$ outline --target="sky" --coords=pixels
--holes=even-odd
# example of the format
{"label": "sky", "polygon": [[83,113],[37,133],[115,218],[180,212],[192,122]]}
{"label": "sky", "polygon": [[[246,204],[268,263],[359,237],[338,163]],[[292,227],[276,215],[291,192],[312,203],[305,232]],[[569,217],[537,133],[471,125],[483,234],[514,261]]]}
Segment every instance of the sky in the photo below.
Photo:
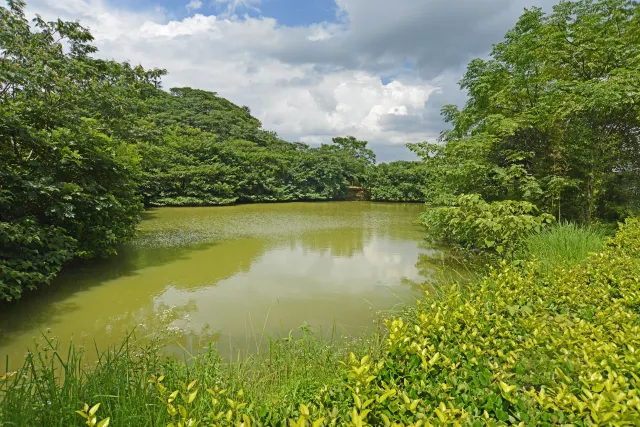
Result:
{"label": "sky", "polygon": [[169,74],[163,80],[165,88],[188,86],[213,91],[239,105],[247,105],[254,116],[261,120],[265,129],[275,131],[285,140],[317,144],[330,142],[332,137],[351,135],[369,142],[380,161],[412,159],[414,155],[403,145],[409,142],[434,141],[446,126],[440,116],[441,106],[448,104],[464,105],[465,95],[457,85],[471,59],[488,56],[494,43],[499,42],[526,8],[537,6],[549,11],[555,0],[27,0],[27,12],[48,19],[78,20],[92,31],[100,57],[167,69]]}

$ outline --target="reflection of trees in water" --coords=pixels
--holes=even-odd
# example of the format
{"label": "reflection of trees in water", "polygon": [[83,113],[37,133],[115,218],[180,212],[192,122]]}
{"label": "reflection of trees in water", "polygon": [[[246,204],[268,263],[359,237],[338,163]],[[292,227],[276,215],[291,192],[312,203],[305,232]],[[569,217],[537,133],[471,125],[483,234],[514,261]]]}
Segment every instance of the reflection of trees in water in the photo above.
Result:
{"label": "reflection of trees in water", "polygon": [[203,325],[197,326],[191,321],[191,314],[197,311],[198,308],[195,300],[190,300],[184,304],[170,306],[163,302],[157,303],[153,310],[154,319],[148,319],[150,327],[145,339],[152,342],[172,354],[182,354],[185,350],[190,353],[198,352],[202,348],[220,340],[221,332],[213,329],[209,322]]}
{"label": "reflection of trees in water", "polygon": [[[21,355],[23,349],[17,346],[28,336],[24,345],[25,349],[31,342],[31,335],[38,335],[40,330],[51,328],[58,336],[67,337],[80,330],[94,333],[107,339],[116,339],[134,328],[142,335],[150,333],[152,324],[157,321],[158,313],[153,307],[153,296],[165,291],[169,284],[177,288],[186,289],[210,285],[243,271],[248,271],[252,264],[266,249],[266,243],[254,239],[241,241],[227,242],[223,245],[209,244],[182,247],[122,248],[117,256],[102,260],[71,265],[50,286],[28,294],[17,303],[0,305],[0,349],[7,350],[13,346]],[[214,340],[216,333],[196,330],[195,334]],[[191,310],[191,306],[185,306],[174,312],[185,314]],[[139,325],[148,325],[147,331]],[[5,356],[4,352],[0,350],[0,356]]]}
{"label": "reflection of trees in water", "polygon": [[[267,241],[256,239],[237,239],[223,242],[219,245],[210,246],[206,250],[194,251],[189,254],[189,259],[185,262],[168,266],[165,275],[173,278],[172,285],[181,290],[194,290],[206,286],[211,286],[240,273],[248,272],[256,260],[268,250],[270,245]],[[162,271],[160,269],[157,276],[161,275]],[[150,276],[153,281],[155,276]]]}
{"label": "reflection of trees in water", "polygon": [[305,249],[337,257],[351,257],[362,253],[367,243],[375,238],[404,240],[414,242],[423,235],[423,229],[417,222],[421,205],[350,202],[352,203],[320,204],[315,205],[314,212],[315,216],[324,209],[329,209],[331,215],[317,218],[329,228],[295,235],[291,235],[288,239],[290,250],[300,245]]}
{"label": "reflection of trees in water", "polygon": [[472,261],[457,256],[453,253],[445,249],[441,250],[433,249],[427,252],[419,254],[416,265],[420,275],[424,280],[420,282],[404,278],[402,280],[403,284],[410,286],[415,292],[427,292],[432,295],[437,295],[441,286],[455,283],[465,285],[478,276],[478,266]]}
{"label": "reflection of trees in water", "polygon": [[328,254],[335,257],[345,257],[350,258],[357,254],[363,253],[365,243],[369,241],[375,233],[372,229],[358,228],[350,228],[346,229],[331,230],[305,234],[301,236],[292,237],[290,240],[290,248],[293,249],[300,244],[305,251],[310,251],[324,254]]}
{"label": "reflection of trees in water", "polygon": [[[61,274],[48,286],[26,294],[14,304],[0,304],[0,348],[7,346],[16,338],[20,338],[22,333],[38,328],[55,328],[60,323],[73,317],[74,312],[84,310],[88,307],[68,302],[77,294],[91,291],[100,287],[108,282],[126,277],[136,277],[141,269],[165,264],[181,259],[194,250],[201,250],[211,245],[203,245],[199,247],[155,248],[151,250],[140,250],[129,247],[120,248],[118,255],[99,260],[73,263],[65,268]],[[89,305],[95,317],[99,317],[101,312],[113,312],[113,307],[103,294]],[[148,287],[131,287],[126,290],[127,300],[148,296]],[[119,298],[123,295],[113,295]]]}

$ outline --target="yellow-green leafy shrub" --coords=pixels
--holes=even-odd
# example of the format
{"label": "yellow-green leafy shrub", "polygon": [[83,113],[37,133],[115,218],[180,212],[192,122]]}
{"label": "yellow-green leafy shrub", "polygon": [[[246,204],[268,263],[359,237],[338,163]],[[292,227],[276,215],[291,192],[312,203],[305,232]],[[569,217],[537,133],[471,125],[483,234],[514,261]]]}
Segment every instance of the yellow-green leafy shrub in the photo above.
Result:
{"label": "yellow-green leafy shrub", "polygon": [[416,318],[409,322],[400,318],[388,319],[388,354],[380,361],[350,359],[348,387],[353,391],[354,421],[349,420],[352,425],[437,425],[448,424],[483,425],[506,424],[639,425],[640,414],[640,220],[632,219],[627,221],[602,252],[591,256],[586,264],[550,276],[539,274],[538,266],[533,262],[517,267],[504,262],[475,287],[465,292],[454,286],[439,301],[420,303]]}

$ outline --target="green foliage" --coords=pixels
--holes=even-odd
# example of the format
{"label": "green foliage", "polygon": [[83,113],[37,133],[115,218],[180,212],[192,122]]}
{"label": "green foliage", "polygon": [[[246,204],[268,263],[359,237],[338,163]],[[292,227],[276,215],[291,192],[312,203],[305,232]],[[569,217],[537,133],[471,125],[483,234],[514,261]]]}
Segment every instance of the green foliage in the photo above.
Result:
{"label": "green foliage", "polygon": [[347,137],[336,137],[331,140],[339,148],[338,152],[342,152],[343,166],[347,175],[348,180],[351,185],[359,186],[365,184],[365,179],[367,167],[375,165],[375,155],[372,150],[367,148],[367,142],[358,140],[352,136]]}
{"label": "green foliage", "polygon": [[523,242],[521,249],[517,252],[516,257],[520,259],[530,259],[535,258],[541,269],[551,273],[560,268],[569,268],[577,265],[585,261],[590,253],[597,252],[601,250],[609,233],[605,227],[592,225],[588,226],[571,223],[559,223],[553,225],[540,233],[534,233],[528,236]]}
{"label": "green foliage", "polygon": [[429,237],[434,240],[458,245],[468,249],[488,249],[502,255],[510,256],[526,237],[533,233],[538,233],[554,220],[553,216],[546,214],[538,214],[537,209],[534,205],[528,202],[518,202],[509,200],[486,203],[478,194],[459,196],[454,206],[435,208],[429,209],[421,215],[421,223],[426,226]]}
{"label": "green foliage", "polygon": [[628,220],[614,239],[609,240],[602,252],[591,255],[586,263],[558,273],[552,277],[541,273],[535,261],[521,267],[504,263],[481,282],[464,292],[454,286],[439,300],[419,305],[417,320],[410,324],[397,317],[386,322],[389,331],[388,354],[380,361],[352,360],[349,386],[356,390],[354,402],[369,402],[366,423],[373,425],[389,425],[387,419],[406,425],[420,421],[425,425],[449,424],[480,425],[511,424],[633,425],[640,415],[640,382],[637,373],[640,320],[640,219]]}
{"label": "green foliage", "polygon": [[[61,350],[56,341],[47,337],[47,342],[28,353],[19,376],[14,373],[0,374],[0,425],[38,425],[57,426],[84,425],[85,420],[77,412],[87,402],[100,403],[98,418],[110,418],[110,426],[167,426],[171,423],[187,425],[190,419],[198,425],[235,426],[242,422],[255,426],[289,426],[289,418],[298,423],[311,417],[317,422],[315,407],[309,404],[324,387],[341,389],[344,377],[343,363],[351,352],[381,355],[382,337],[377,335],[356,340],[326,339],[315,336],[310,330],[295,337],[271,341],[261,352],[240,359],[235,363],[223,361],[213,347],[186,361],[164,358],[157,347],[136,345],[132,336],[120,346],[97,354],[98,363],[88,363],[79,347],[71,347],[68,353]],[[246,423],[246,417],[250,417],[250,424]]]}
{"label": "green foliage", "polygon": [[314,148],[300,143],[291,143],[279,139],[275,133],[262,130],[260,121],[251,116],[248,107],[239,107],[214,93],[188,88],[174,88],[168,93],[152,88],[143,91],[144,119],[148,125],[144,139],[138,145],[142,158],[142,177],[140,189],[147,205],[161,206],[208,205],[222,205],[240,202],[266,202],[308,200],[331,200],[344,198],[349,184],[362,182],[367,168],[376,160],[373,152],[367,148],[367,142],[350,137],[334,138],[333,143]]}
{"label": "green foliage", "polygon": [[577,0],[560,2],[549,15],[537,8],[527,9],[513,29],[506,34],[504,41],[495,45],[490,60],[474,59],[461,82],[461,88],[467,90],[469,97],[463,109],[447,105],[443,110],[444,119],[453,126],[441,135],[442,144],[423,143],[410,144],[410,148],[424,159],[434,179],[426,199],[431,204],[450,203],[459,194],[479,194],[486,200],[522,200],[534,203],[543,211],[552,213],[559,219],[564,218],[589,222],[596,218],[615,219],[622,217],[639,204],[640,143],[637,136],[640,123],[640,34],[637,30],[640,20],[640,6],[633,0]]}
{"label": "green foliage", "polygon": [[176,127],[187,127],[196,129],[216,135],[220,140],[243,140],[262,145],[277,139],[275,133],[262,130],[260,121],[252,116],[248,107],[240,107],[212,92],[184,87],[186,88],[172,88],[168,93],[160,90],[148,90],[144,92],[146,110],[145,115],[146,119],[156,124],[160,129]]}
{"label": "green foliage", "polygon": [[199,129],[186,127],[166,129],[162,140],[141,144],[143,176],[141,190],[147,204],[158,206],[201,205],[221,205],[239,202],[265,202],[311,200],[338,200],[344,198],[349,183],[361,181],[365,170],[372,160],[373,154],[366,147],[366,142],[348,138],[336,139],[343,142],[312,148],[303,144],[295,144],[275,139],[259,144],[245,140],[221,140],[219,136]]}
{"label": "green foliage", "polygon": [[396,161],[388,163],[382,163],[378,165],[373,165],[368,168],[366,176],[367,188],[371,200],[376,201],[409,202],[424,202],[429,186],[429,170],[423,162],[415,161]]}
{"label": "green foliage", "polygon": [[23,291],[49,282],[64,262],[73,257],[103,256],[114,253],[116,246],[133,234],[142,205],[135,193],[139,159],[130,138],[136,131],[137,92],[155,75],[163,74],[161,70],[146,71],[141,68],[92,58],[91,34],[77,23],[60,21],[46,22],[38,17],[31,23],[24,17],[22,1],[9,1],[8,8],[0,7],[0,43],[3,57],[0,63],[0,215],[2,247],[0,259],[0,300],[19,298]]}
{"label": "green foliage", "polygon": [[37,226],[34,219],[26,219],[21,223],[0,222],[0,300],[12,300],[20,298],[24,290],[31,289],[48,284],[59,271],[62,264],[72,258],[77,241],[67,235],[63,229],[50,226]]}
{"label": "green foliage", "polygon": [[75,412],[87,421],[84,423],[90,427],[108,427],[110,422],[110,418],[105,418],[98,422],[98,419],[96,414],[100,406],[100,403],[94,405],[90,408],[88,404],[85,403],[82,410],[78,410]]}

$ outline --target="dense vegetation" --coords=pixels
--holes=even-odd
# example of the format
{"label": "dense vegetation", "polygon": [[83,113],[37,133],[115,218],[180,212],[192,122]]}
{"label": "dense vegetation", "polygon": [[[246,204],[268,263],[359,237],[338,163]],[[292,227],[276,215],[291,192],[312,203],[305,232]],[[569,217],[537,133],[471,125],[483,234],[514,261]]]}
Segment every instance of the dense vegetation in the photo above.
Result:
{"label": "dense vegetation", "polygon": [[3,60],[0,65],[0,301],[18,298],[26,290],[48,282],[68,259],[108,255],[132,234],[143,205],[212,205],[238,202],[340,199],[349,185],[367,187],[373,200],[426,200],[432,207],[420,217],[431,238],[471,249],[490,250],[503,259],[471,286],[441,285],[423,301],[384,321],[384,326],[363,340],[328,344],[309,335],[271,342],[269,350],[236,364],[223,364],[213,349],[185,363],[162,357],[159,346],[141,347],[133,341],[102,355],[91,369],[73,348],[65,358],[53,341],[27,355],[24,369],[0,376],[0,426],[8,425],[207,425],[348,425],[637,425],[640,414],[640,311],[640,219],[628,218],[614,237],[604,242],[606,229],[596,223],[619,220],[637,211],[640,203],[640,5],[630,0],[581,0],[560,2],[548,16],[538,9],[527,10],[502,43],[495,45],[491,59],[472,61],[460,85],[470,94],[464,109],[448,106],[442,112],[452,128],[442,133],[440,144],[409,144],[423,161],[377,165],[367,143],[348,136],[316,148],[284,141],[263,129],[246,107],[238,107],[212,93],[186,88],[162,92],[159,81],[164,72],[92,58],[91,35],[76,23],[35,21],[35,31],[22,16],[23,3],[11,0],[0,21]]}
{"label": "dense vegetation", "polygon": [[388,163],[382,163],[370,166],[366,172],[366,187],[368,191],[370,199],[374,201],[407,202],[424,202],[430,183],[430,177],[429,170],[423,162],[417,161],[395,161]]}
{"label": "dense vegetation", "polygon": [[506,425],[635,425],[640,415],[640,385],[638,377],[640,338],[640,220],[629,220],[601,251],[577,260],[572,253],[560,251],[554,260],[558,266],[550,275],[546,266],[526,258],[516,263],[502,263],[480,281],[464,289],[454,285],[442,287],[421,304],[385,321],[382,329],[358,342],[327,343],[306,332],[302,338],[273,341],[268,351],[237,364],[222,363],[214,349],[186,363],[161,357],[157,348],[141,348],[130,342],[103,355],[92,369],[71,350],[69,358],[62,358],[54,341],[28,356],[23,370],[0,377],[0,425],[82,425],[87,417],[91,426],[108,418],[111,426],[165,426],[169,425],[262,426],[335,426]]}
{"label": "dense vegetation", "polygon": [[422,157],[432,179],[426,197],[429,204],[455,204],[459,194],[476,194],[488,202],[511,200],[532,203],[541,212],[552,214],[557,218],[588,222],[596,220],[616,220],[638,209],[640,199],[640,54],[640,5],[632,0],[580,0],[560,2],[549,15],[537,8],[527,10],[501,43],[496,44],[489,60],[475,59],[469,65],[460,87],[468,91],[468,100],[463,109],[447,105],[443,110],[444,119],[452,126],[442,134],[440,143],[410,144],[410,148]]}
{"label": "dense vegetation", "polygon": [[157,206],[198,205],[213,205],[248,202],[313,200],[332,200],[345,198],[348,184],[362,184],[366,168],[375,162],[375,156],[364,141],[359,141],[352,137],[333,139],[333,144],[324,144],[316,148],[300,143],[292,143],[281,140],[272,132],[262,130],[260,121],[251,116],[248,107],[238,107],[213,93],[189,88],[174,88],[168,93],[157,90],[149,90],[144,100],[145,118],[154,136],[138,143],[143,178],[140,189],[146,204]]}
{"label": "dense vegetation", "polygon": [[141,68],[92,58],[91,35],[77,23],[61,22],[45,22],[37,17],[32,28],[24,17],[21,2],[11,1],[10,9],[0,8],[0,44],[2,48],[0,67],[0,300],[19,298],[23,291],[49,282],[65,261],[75,257],[85,258],[112,254],[117,244],[132,236],[142,204],[135,191],[139,160],[132,145],[137,127],[131,126],[139,106],[137,92],[157,74],[157,70],[146,71]]}
{"label": "dense vegetation", "polygon": [[497,252],[500,255],[510,255],[529,235],[539,233],[555,219],[551,214],[538,214],[536,206],[529,202],[521,202],[509,200],[489,203],[481,199],[479,195],[459,195],[455,206],[442,207],[428,210],[421,215],[421,221],[429,231],[428,235],[433,241],[452,243],[467,249],[475,249],[480,248]]}

